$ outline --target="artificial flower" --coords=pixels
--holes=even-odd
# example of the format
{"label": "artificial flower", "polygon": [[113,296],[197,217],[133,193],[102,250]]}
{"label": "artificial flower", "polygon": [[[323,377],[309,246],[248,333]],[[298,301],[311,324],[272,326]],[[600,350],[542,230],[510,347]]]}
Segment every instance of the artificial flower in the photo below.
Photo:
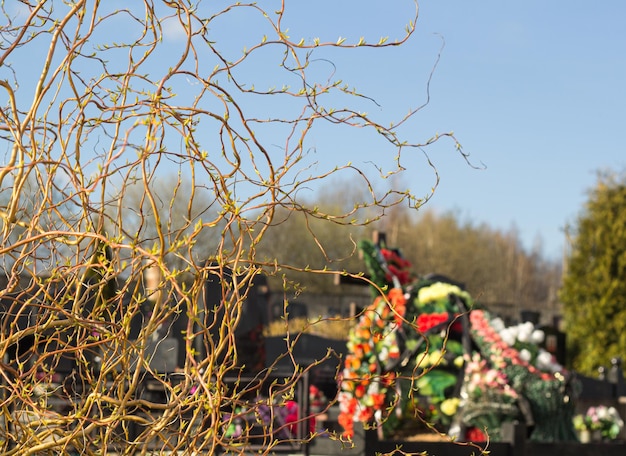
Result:
{"label": "artificial flower", "polygon": [[446,311],[441,313],[421,314],[418,317],[416,322],[418,331],[424,333],[433,328],[443,323],[447,322],[449,318],[449,315]]}
{"label": "artificial flower", "polygon": [[457,286],[441,282],[437,282],[429,286],[421,288],[418,293],[418,301],[423,304],[434,301],[438,301],[446,299],[452,294],[460,296],[469,300],[470,297],[468,293],[462,290]]}
{"label": "artificial flower", "polygon": [[609,406],[601,405],[599,406],[593,406],[588,409],[582,420],[584,425],[588,430],[595,431],[599,431],[604,438],[609,439],[616,439],[624,425],[624,422],[615,407]]}
{"label": "artificial flower", "polygon": [[460,403],[460,399],[458,398],[450,398],[443,401],[440,406],[440,410],[446,415],[448,416],[452,416],[456,413]]}

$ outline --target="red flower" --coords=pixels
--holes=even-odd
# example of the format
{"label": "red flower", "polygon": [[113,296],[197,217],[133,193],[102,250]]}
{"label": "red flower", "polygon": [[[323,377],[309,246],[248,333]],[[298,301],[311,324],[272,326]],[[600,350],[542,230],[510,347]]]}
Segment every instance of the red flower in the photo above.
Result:
{"label": "red flower", "polygon": [[463,326],[461,321],[457,320],[453,322],[451,326],[450,331],[454,333],[462,333],[463,331]]}
{"label": "red flower", "polygon": [[386,277],[386,281],[392,282],[392,276],[395,276],[403,286],[411,281],[411,276],[409,270],[411,266],[411,263],[400,255],[398,251],[387,249],[381,249],[380,252],[387,264],[387,268],[389,272]]}
{"label": "red flower", "polygon": [[365,386],[362,384],[358,384],[360,385],[357,385],[354,393],[356,398],[362,398],[365,394]]}
{"label": "red flower", "polygon": [[430,329],[448,321],[450,315],[446,312],[441,313],[421,314],[417,317],[417,330],[423,333]]}
{"label": "red flower", "polygon": [[391,386],[394,382],[396,378],[396,374],[393,372],[385,372],[381,377],[381,381],[384,386]]}
{"label": "red flower", "polygon": [[479,429],[475,427],[472,427],[467,429],[466,434],[466,440],[471,441],[478,442],[482,442],[487,441],[487,437],[484,432],[483,432]]}
{"label": "red flower", "polygon": [[295,434],[297,432],[298,416],[298,404],[294,401],[287,401],[286,404],[287,415],[285,417],[285,424],[287,424],[291,433]]}

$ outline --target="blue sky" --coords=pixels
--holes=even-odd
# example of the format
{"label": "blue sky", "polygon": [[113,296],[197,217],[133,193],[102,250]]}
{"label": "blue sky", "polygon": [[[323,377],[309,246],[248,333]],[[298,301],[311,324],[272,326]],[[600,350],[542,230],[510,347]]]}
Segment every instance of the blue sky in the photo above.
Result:
{"label": "blue sky", "polygon": [[475,171],[445,160],[437,161],[443,181],[431,202],[431,207],[458,210],[469,217],[505,229],[514,223],[526,245],[531,246],[538,235],[542,237],[546,255],[558,257],[564,244],[563,227],[573,221],[586,200],[586,190],[595,184],[597,169],[608,168],[621,170],[626,162],[626,148],[620,138],[626,126],[626,29],[623,22],[626,17],[626,2],[606,1],[593,3],[554,1],[501,2],[428,1],[421,3],[420,35],[426,43],[429,33],[439,33],[445,37],[446,46],[432,86],[431,112],[454,131],[472,157],[486,164],[484,171]]}
{"label": "blue sky", "polygon": [[[454,211],[461,219],[507,231],[515,226],[528,249],[541,237],[544,254],[557,260],[563,252],[565,225],[574,221],[600,169],[623,170],[626,154],[621,135],[626,126],[626,1],[606,0],[592,4],[583,1],[421,0],[416,33],[404,46],[379,50],[319,48],[312,54],[311,80],[341,79],[377,101],[324,98],[329,107],[341,108],[345,102],[354,109],[364,110],[382,123],[397,120],[411,109],[430,101],[398,131],[411,142],[424,142],[436,134],[453,131],[470,157],[471,166],[455,151],[454,142],[443,140],[424,150],[438,171],[440,183],[427,207],[439,211]],[[375,1],[371,0],[319,0],[314,3],[288,1],[284,23],[294,41],[336,41],[340,36],[355,43],[362,37],[371,43],[386,35],[392,41],[401,36],[416,7],[412,0]],[[363,129],[322,128],[311,131],[307,144],[312,150],[303,167],[312,165],[311,172],[319,172],[349,162],[372,171],[374,163],[390,170],[396,152]],[[208,33],[226,55],[233,59],[273,30],[254,9],[240,8],[211,22]],[[258,52],[237,70],[242,82],[280,86],[295,83],[292,76],[276,70],[282,52],[273,53]],[[407,168],[401,182],[419,196],[429,194],[436,177],[420,149],[404,151],[401,164]],[[14,66],[19,70],[21,103],[27,103],[38,72],[33,70],[33,52],[45,53],[48,44],[34,41],[26,53],[15,57]],[[276,98],[246,105],[249,114],[264,116],[281,115],[295,107]],[[132,37],[133,21],[120,22],[124,16],[114,16],[100,38],[105,42],[119,38],[120,30]],[[200,87],[198,83],[181,77],[172,80],[180,103],[190,103]],[[165,23],[164,59],[181,54],[175,27]],[[207,17],[230,2],[204,0],[198,8]],[[276,149],[284,148],[284,131],[268,129],[265,133]],[[199,61],[207,74],[217,61],[207,51]],[[157,77],[168,70],[157,56],[149,68]],[[271,12],[280,6],[279,0],[265,0],[259,4]],[[125,1],[110,0],[105,8],[129,7]]]}
{"label": "blue sky", "polygon": [[[443,40],[446,44],[430,85],[430,102],[410,124],[410,128],[427,136],[431,133],[453,131],[478,169],[468,166],[455,152],[451,144],[445,142],[427,150],[440,175],[439,186],[427,207],[440,211],[455,211],[462,219],[504,230],[516,227],[525,246],[530,249],[541,237],[544,255],[558,259],[563,251],[565,225],[575,220],[587,197],[587,190],[595,184],[597,169],[621,170],[626,162],[626,151],[621,136],[626,126],[626,2],[614,0],[592,3],[577,1],[507,1],[425,0],[420,2],[420,15],[415,36],[405,47],[372,55],[361,61],[334,60],[340,73],[352,64],[357,71],[358,87],[375,97],[385,112],[406,112],[410,105],[420,105],[425,99],[425,85]],[[393,35],[412,2],[381,3],[364,1],[359,11],[355,2],[337,2],[341,10],[323,22],[324,7],[317,8],[320,23],[312,19],[304,28],[325,24],[329,29],[317,33],[331,35],[343,18],[345,27],[371,31],[370,36]],[[417,161],[413,168],[416,178],[410,185],[418,194],[427,190],[433,176],[424,173],[424,162]],[[397,6],[405,12],[389,11]]]}

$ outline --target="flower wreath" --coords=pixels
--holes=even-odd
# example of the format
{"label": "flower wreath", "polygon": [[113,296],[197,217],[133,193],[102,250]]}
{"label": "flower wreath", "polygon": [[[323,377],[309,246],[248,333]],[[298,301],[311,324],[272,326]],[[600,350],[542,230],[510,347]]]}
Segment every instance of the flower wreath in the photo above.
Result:
{"label": "flower wreath", "polygon": [[[339,420],[346,436],[353,436],[355,421],[383,425],[384,431],[391,431],[401,424],[401,417],[408,413],[417,414],[437,423],[449,422],[457,408],[458,400],[449,400],[450,391],[458,387],[459,374],[463,364],[463,349],[460,339],[461,328],[457,318],[471,303],[471,297],[457,285],[434,280],[409,281],[410,263],[402,258],[398,250],[381,249],[371,243],[360,243],[372,276],[372,281],[387,292],[375,297],[373,303],[362,312],[355,327],[350,331],[339,396],[340,412]],[[387,263],[393,261],[393,268]]]}
{"label": "flower wreath", "polygon": [[[543,441],[561,441],[576,440],[572,423],[575,392],[568,374],[549,353],[539,347],[544,334],[529,323],[507,328],[500,319],[494,318],[486,311],[475,309],[471,296],[458,285],[436,277],[412,279],[409,273],[410,263],[402,258],[398,250],[385,249],[368,242],[362,242],[360,246],[377,292],[373,301],[361,314],[349,336],[338,398],[340,407],[339,421],[346,436],[354,435],[354,423],[374,424],[388,434],[407,422],[415,422],[416,417],[445,433],[453,423],[457,428],[466,430],[461,439],[483,439],[485,427],[489,428],[490,438],[496,441],[502,420],[525,418],[534,424],[532,439]],[[393,261],[394,268],[389,267],[388,261]]]}

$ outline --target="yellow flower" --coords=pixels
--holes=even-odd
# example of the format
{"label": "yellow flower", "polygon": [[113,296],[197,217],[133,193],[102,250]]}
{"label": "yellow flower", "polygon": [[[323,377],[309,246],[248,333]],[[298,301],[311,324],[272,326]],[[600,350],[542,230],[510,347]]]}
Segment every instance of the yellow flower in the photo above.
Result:
{"label": "yellow flower", "polygon": [[417,355],[417,359],[420,367],[425,369],[432,366],[437,366],[441,364],[445,365],[446,363],[445,359],[443,358],[444,354],[441,350],[435,350],[430,353],[422,353]]}
{"label": "yellow flower", "polygon": [[442,413],[448,416],[451,416],[455,414],[458,408],[460,402],[460,398],[450,398],[445,400],[441,403],[441,404],[440,408]]}
{"label": "yellow flower", "polygon": [[445,299],[451,294],[455,294],[467,298],[469,295],[457,286],[441,282],[438,282],[426,287],[421,288],[418,293],[418,299],[420,303],[425,304],[429,302]]}

